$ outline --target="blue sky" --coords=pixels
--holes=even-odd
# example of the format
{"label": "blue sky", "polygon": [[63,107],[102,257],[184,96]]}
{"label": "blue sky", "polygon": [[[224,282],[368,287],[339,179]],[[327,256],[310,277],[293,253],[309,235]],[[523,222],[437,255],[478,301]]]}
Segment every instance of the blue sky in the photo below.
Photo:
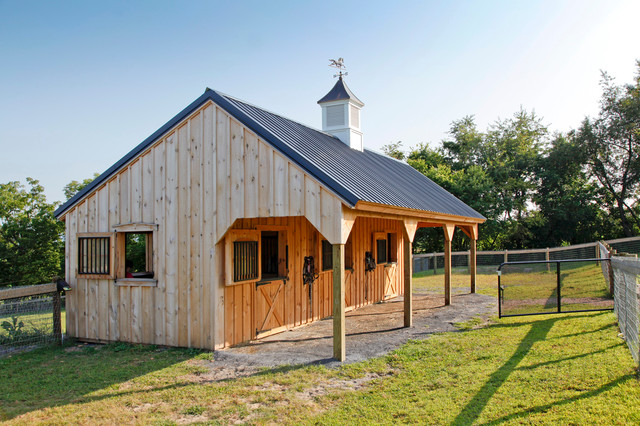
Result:
{"label": "blue sky", "polygon": [[362,114],[365,146],[377,150],[388,142],[403,141],[405,148],[424,142],[435,144],[445,137],[451,121],[473,114],[481,130],[499,118],[508,118],[521,107],[539,114],[551,130],[566,131],[578,127],[585,115],[595,115],[598,110],[600,70],[607,70],[620,83],[632,81],[636,59],[640,59],[640,1],[326,1],[166,1],[48,2],[0,0],[0,183],[34,177],[44,184],[49,201],[63,200],[62,187],[71,180],[80,180],[106,169],[210,87],[319,129],[321,108],[315,103],[334,85],[334,69],[327,67],[329,58],[344,57],[348,70],[347,84],[365,104]]}

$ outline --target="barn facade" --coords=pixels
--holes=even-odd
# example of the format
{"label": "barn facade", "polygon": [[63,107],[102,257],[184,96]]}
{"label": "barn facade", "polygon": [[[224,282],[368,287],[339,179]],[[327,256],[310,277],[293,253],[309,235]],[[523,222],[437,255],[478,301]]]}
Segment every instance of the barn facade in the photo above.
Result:
{"label": "barn facade", "polygon": [[[323,114],[323,131],[316,130],[209,88],[206,92],[57,210],[55,215],[66,224],[66,278],[71,287],[66,302],[67,333],[84,341],[115,341],[219,349],[333,316],[335,358],[344,359],[345,311],[405,294],[405,325],[411,325],[411,244],[418,226],[442,226],[448,252],[454,229],[459,226],[470,238],[473,252],[482,216],[406,164],[364,148],[359,116],[363,105],[340,78],[332,90],[319,101]],[[472,266],[472,290],[476,276]]]}

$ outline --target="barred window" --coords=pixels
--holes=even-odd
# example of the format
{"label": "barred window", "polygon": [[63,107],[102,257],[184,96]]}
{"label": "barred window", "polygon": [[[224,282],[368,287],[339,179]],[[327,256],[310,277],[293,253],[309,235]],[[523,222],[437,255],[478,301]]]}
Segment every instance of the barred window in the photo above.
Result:
{"label": "barred window", "polygon": [[78,274],[89,275],[110,275],[110,253],[110,237],[79,237],[78,264]]}
{"label": "barred window", "polygon": [[258,241],[236,241],[233,243],[234,259],[234,281],[237,282],[255,279],[259,278],[258,263]]}
{"label": "barred window", "polygon": [[333,269],[333,252],[332,245],[326,240],[322,240],[322,270],[324,271]]}

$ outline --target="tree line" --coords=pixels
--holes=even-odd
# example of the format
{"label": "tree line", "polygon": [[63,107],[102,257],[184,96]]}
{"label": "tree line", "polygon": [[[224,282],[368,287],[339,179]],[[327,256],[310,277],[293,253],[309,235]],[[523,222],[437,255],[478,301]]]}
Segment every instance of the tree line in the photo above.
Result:
{"label": "tree line", "polygon": [[[452,122],[447,137],[435,148],[421,143],[404,153],[401,141],[384,146],[385,153],[407,163],[455,195],[488,219],[481,227],[478,248],[482,250],[550,247],[640,234],[640,206],[638,200],[640,189],[640,60],[633,84],[618,85],[604,72],[601,83],[603,89],[598,117],[585,119],[577,130],[551,133],[536,114],[522,109],[510,118],[496,121],[484,131],[479,130],[472,115]],[[0,287],[44,283],[59,275],[64,276],[64,224],[54,218],[53,212],[60,202],[47,203],[42,184],[28,177],[25,185],[17,181],[0,184]],[[416,252],[442,251],[443,235],[439,228],[419,229],[414,246]],[[93,180],[96,176],[67,184],[63,191],[67,200]],[[453,243],[454,250],[467,249],[468,240],[457,231]]]}
{"label": "tree line", "polygon": [[[603,71],[601,80],[602,94],[598,116],[585,118],[577,130],[552,133],[537,115],[522,108],[510,118],[496,121],[483,131],[478,128],[473,116],[467,116],[452,122],[447,137],[434,148],[422,142],[405,153],[401,142],[390,143],[382,148],[386,154],[404,161],[485,216],[487,220],[480,228],[478,250],[522,249],[560,246],[640,234],[640,206],[638,200],[640,189],[640,62],[638,60],[633,84],[616,85],[611,76]],[[419,229],[414,246],[416,252],[442,251],[444,242],[440,228]],[[454,250],[468,249],[468,240],[457,231],[453,243]]]}

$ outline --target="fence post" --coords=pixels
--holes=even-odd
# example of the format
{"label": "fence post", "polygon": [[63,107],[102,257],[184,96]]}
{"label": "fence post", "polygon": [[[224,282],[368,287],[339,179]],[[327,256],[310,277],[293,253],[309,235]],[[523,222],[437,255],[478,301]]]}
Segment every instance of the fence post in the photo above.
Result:
{"label": "fence post", "polygon": [[507,263],[508,261],[508,250],[505,250],[504,253],[504,263]]}
{"label": "fence post", "polygon": [[58,346],[62,344],[61,316],[61,299],[60,292],[56,290],[53,294],[53,330],[55,342]]}
{"label": "fence post", "polygon": [[614,273],[611,261],[612,256],[616,253],[614,249],[610,248],[608,252],[609,264],[609,288],[611,296],[614,296],[614,292],[615,288],[614,283]]}
{"label": "fence post", "polygon": [[[548,247],[547,246],[545,253],[545,259],[548,263],[549,262],[550,258],[550,252]],[[550,272],[550,265],[549,263],[546,264],[547,270],[547,272]]]}

